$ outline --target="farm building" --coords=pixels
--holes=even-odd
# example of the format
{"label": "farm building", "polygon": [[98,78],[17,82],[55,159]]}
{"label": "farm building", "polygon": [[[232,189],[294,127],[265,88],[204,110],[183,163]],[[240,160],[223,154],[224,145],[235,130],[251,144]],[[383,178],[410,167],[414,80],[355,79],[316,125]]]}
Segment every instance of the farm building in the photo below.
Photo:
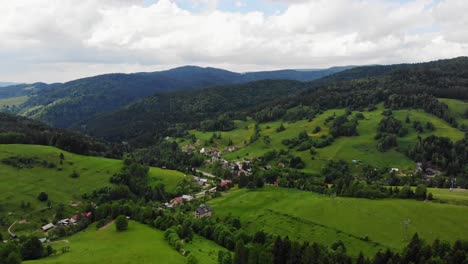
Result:
{"label": "farm building", "polygon": [[57,225],[68,225],[68,224],[70,220],[71,219],[66,218],[66,219],[59,220],[57,223]]}
{"label": "farm building", "polygon": [[193,196],[189,195],[182,195],[182,199],[185,201],[189,201],[188,202],[193,200],[195,198]]}
{"label": "farm building", "polygon": [[225,187],[233,183],[232,182],[231,180],[224,180],[218,185],[221,187]]}
{"label": "farm building", "polygon": [[42,227],[41,228],[42,231],[45,232],[46,232],[51,229],[55,227],[52,223],[48,223],[50,224],[45,225]]}
{"label": "farm building", "polygon": [[197,218],[210,217],[212,216],[212,210],[210,206],[208,205],[202,204],[196,209],[195,213],[195,217]]}
{"label": "farm building", "polygon": [[183,198],[181,197],[177,197],[173,199],[169,202],[173,205],[177,205],[183,203]]}

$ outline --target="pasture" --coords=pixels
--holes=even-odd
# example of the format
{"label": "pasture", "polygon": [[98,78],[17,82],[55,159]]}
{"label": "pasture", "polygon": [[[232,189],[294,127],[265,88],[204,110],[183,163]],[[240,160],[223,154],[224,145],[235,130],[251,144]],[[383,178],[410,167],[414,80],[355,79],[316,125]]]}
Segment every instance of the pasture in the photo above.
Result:
{"label": "pasture", "polygon": [[[64,239],[68,242],[58,242],[52,243],[53,247],[58,250],[58,254],[50,257],[34,261],[29,261],[24,263],[34,264],[89,263],[111,263],[115,264],[134,263],[166,263],[170,264],[187,263],[187,258],[183,256],[179,253],[166,242],[164,238],[164,232],[136,222],[130,221],[128,230],[121,232],[117,232],[113,224],[104,229],[96,230],[95,225],[91,225],[89,228],[70,237]],[[213,242],[205,239],[199,236],[195,236],[192,242],[185,244],[184,248],[189,251],[198,259],[199,263],[216,264],[219,250],[226,250]],[[62,254],[61,247],[69,247],[70,251]]]}
{"label": "pasture", "polygon": [[262,230],[275,235],[288,236],[292,239],[304,241],[315,241],[329,246],[340,239],[344,242],[349,253],[355,256],[362,250],[367,255],[373,254],[379,250],[388,248],[399,250],[406,246],[404,220],[411,220],[409,227],[409,237],[416,232],[424,239],[431,241],[438,238],[452,242],[457,239],[468,239],[468,231],[465,226],[468,215],[468,207],[448,204],[410,200],[391,199],[375,200],[338,197],[334,198],[314,193],[290,189],[268,187],[256,191],[242,190],[233,191],[209,202],[216,216],[224,216],[230,214],[240,217],[243,224],[249,232]]}
{"label": "pasture", "polygon": [[[348,162],[356,159],[362,162],[353,166],[357,171],[362,164],[368,164],[379,167],[396,167],[405,172],[413,172],[415,163],[405,155],[406,150],[414,145],[418,136],[425,137],[431,135],[444,136],[456,140],[463,138],[464,133],[452,127],[445,121],[421,110],[409,109],[393,111],[394,117],[402,122],[409,132],[406,136],[399,138],[399,147],[383,153],[377,150],[375,137],[379,123],[382,119],[383,104],[379,104],[377,110],[369,112],[362,112],[365,118],[359,121],[357,129],[359,135],[351,137],[339,137],[329,146],[317,150],[317,155],[312,155],[307,151],[290,150],[290,153],[301,158],[306,164],[304,171],[312,173],[318,173],[328,160],[342,159]],[[222,155],[227,160],[258,157],[274,149],[279,150],[288,148],[281,143],[285,139],[291,139],[297,137],[300,132],[305,131],[312,137],[318,137],[329,134],[329,127],[324,123],[329,116],[344,114],[344,109],[331,109],[320,114],[310,121],[302,120],[295,122],[271,122],[259,124],[261,138],[251,144],[245,144],[253,134],[255,125],[252,120],[236,122],[236,130],[225,132],[214,132],[217,134],[221,134],[221,139],[215,139],[214,143],[218,145],[220,149],[225,148],[231,138],[233,145],[240,148],[236,151]],[[432,122],[435,127],[435,131],[425,131],[419,135],[412,125],[412,121],[418,121],[425,125],[428,122]],[[192,132],[203,146],[212,137],[213,132],[202,132],[193,130]],[[321,126],[321,132],[313,133],[314,127]],[[282,124],[286,129],[280,132],[275,130]],[[268,136],[270,140],[269,144],[263,140],[263,136]],[[405,123],[406,116],[410,117],[411,123]],[[353,112],[353,116],[358,112]]]}
{"label": "pasture", "polygon": [[[57,255],[34,261],[30,261],[24,262],[30,264],[56,264],[65,263],[69,264],[78,263],[111,263],[115,264],[134,263],[154,263],[181,264],[186,263],[187,259],[166,243],[163,232],[136,222],[130,221],[128,230],[121,232],[116,232],[114,224],[102,230],[96,230],[94,224],[83,232],[80,232],[66,239],[70,243],[62,242],[58,242],[51,244],[59,251]],[[63,247],[69,247],[70,251],[62,254],[59,250]]]}

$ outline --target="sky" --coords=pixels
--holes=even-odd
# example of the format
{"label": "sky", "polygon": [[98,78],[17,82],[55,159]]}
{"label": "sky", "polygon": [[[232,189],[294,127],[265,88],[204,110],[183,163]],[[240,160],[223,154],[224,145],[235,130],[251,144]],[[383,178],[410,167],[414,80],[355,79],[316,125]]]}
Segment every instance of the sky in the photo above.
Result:
{"label": "sky", "polygon": [[113,72],[150,72],[186,65],[211,66],[239,72],[280,69],[313,69],[337,66],[420,62],[468,55],[468,0],[78,0],[0,0],[0,82],[62,82],[78,78]]}

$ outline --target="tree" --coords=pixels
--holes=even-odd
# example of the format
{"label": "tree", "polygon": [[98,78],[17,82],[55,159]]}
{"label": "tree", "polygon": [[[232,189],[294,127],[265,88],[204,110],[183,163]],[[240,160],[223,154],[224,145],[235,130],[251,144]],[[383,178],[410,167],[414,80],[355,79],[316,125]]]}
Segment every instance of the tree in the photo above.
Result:
{"label": "tree", "polygon": [[248,257],[248,253],[246,248],[242,239],[238,240],[240,241],[237,241],[235,249],[234,264],[247,264]]}
{"label": "tree", "polygon": [[230,252],[222,251],[220,250],[218,253],[218,264],[232,264],[232,257]]}
{"label": "tree", "polygon": [[426,185],[420,184],[416,187],[415,192],[415,198],[419,200],[425,200],[426,198],[427,193],[427,189]]}
{"label": "tree", "polygon": [[116,219],[115,222],[116,230],[120,232],[120,231],[124,231],[128,229],[128,222],[127,218],[123,215],[119,215]]}
{"label": "tree", "polygon": [[285,128],[282,122],[280,125],[276,130],[277,132],[281,132],[285,130]]}
{"label": "tree", "polygon": [[48,200],[48,194],[45,192],[40,192],[37,198],[39,201],[44,202]]}
{"label": "tree", "polygon": [[69,176],[72,178],[79,178],[80,176],[80,175],[77,171],[73,170],[72,174]]}
{"label": "tree", "polygon": [[41,258],[43,254],[43,248],[42,244],[37,237],[33,236],[31,237],[30,237],[21,245],[21,249],[20,249],[23,260],[32,260]]}

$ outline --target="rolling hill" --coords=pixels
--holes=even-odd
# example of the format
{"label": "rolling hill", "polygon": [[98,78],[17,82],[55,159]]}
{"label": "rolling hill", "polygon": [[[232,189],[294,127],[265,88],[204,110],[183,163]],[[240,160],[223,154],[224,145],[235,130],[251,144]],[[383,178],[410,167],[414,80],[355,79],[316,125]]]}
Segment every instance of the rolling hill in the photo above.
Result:
{"label": "rolling hill", "polygon": [[[28,261],[23,263],[30,264],[91,263],[112,263],[116,264],[133,263],[152,263],[183,264],[187,263],[187,257],[183,256],[174,249],[169,246],[165,240],[163,232],[137,222],[130,222],[128,231],[118,233],[113,225],[101,230],[96,230],[95,224],[91,226],[86,230],[67,238],[68,243],[64,242],[57,242],[52,245],[60,252],[60,248],[66,246],[70,248],[70,251],[66,253],[58,253],[57,255],[34,261]],[[198,260],[201,263],[213,264],[217,263],[217,255],[219,250],[226,250],[212,242],[198,236],[194,240],[186,245],[186,246]]]}
{"label": "rolling hill", "polygon": [[[110,177],[121,169],[123,162],[119,160],[79,155],[48,146],[11,144],[0,144],[0,167],[2,182],[9,184],[0,184],[0,209],[3,225],[0,229],[4,231],[13,221],[27,220],[27,224],[17,224],[14,229],[21,234],[21,230],[28,232],[38,229],[43,219],[53,218],[54,210],[41,210],[47,207],[47,203],[38,201],[37,197],[40,192],[46,192],[53,207],[61,203],[65,204],[67,212],[72,213],[78,209],[70,204],[82,202],[82,195],[106,186],[110,186]],[[168,191],[174,191],[175,187],[184,177],[183,173],[176,171],[150,167],[149,176],[152,183],[163,183]],[[74,179],[70,176],[73,172],[77,172],[80,176]],[[61,165],[60,158],[60,153],[64,154],[64,159]],[[30,204],[24,209],[21,204]]]}
{"label": "rolling hill", "polygon": [[437,238],[442,240],[453,241],[468,237],[467,231],[463,225],[468,213],[466,206],[450,205],[426,202],[392,199],[376,200],[334,197],[301,191],[274,187],[268,187],[258,191],[237,190],[209,202],[217,216],[224,216],[231,214],[238,216],[246,223],[246,230],[253,233],[260,230],[276,235],[287,236],[293,240],[320,242],[325,245],[330,245],[339,240],[344,241],[350,254],[356,256],[362,251],[367,255],[371,255],[380,250],[388,248],[399,250],[406,245],[403,221],[410,219],[409,236],[416,232],[424,239],[433,240]]}

